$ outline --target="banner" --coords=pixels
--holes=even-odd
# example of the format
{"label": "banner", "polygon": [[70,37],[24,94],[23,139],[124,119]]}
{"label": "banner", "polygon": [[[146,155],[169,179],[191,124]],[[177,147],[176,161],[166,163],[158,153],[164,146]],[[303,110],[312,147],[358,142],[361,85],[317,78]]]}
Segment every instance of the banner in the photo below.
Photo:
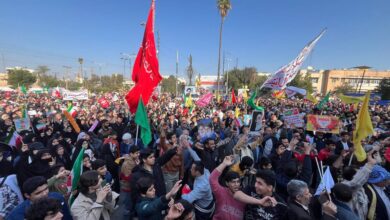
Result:
{"label": "banner", "polygon": [[30,120],[27,118],[20,118],[22,119],[17,119],[13,120],[14,122],[16,131],[19,132],[25,130],[29,130],[30,126]]}
{"label": "banner", "polygon": [[305,124],[304,121],[304,119],[305,113],[299,113],[301,114],[296,114],[284,117],[284,121],[286,125],[287,128],[303,128]]}
{"label": "banner", "polygon": [[327,30],[323,30],[317,37],[308,44],[307,44],[296,58],[288,64],[284,66],[275,73],[268,78],[261,87],[262,88],[264,87],[273,89],[274,90],[281,90],[285,88],[287,84],[293,80],[294,79],[303,63],[314,47],[319,40],[325,32]]}
{"label": "banner", "polygon": [[334,116],[316,115],[307,115],[307,125],[306,130],[310,131],[314,131],[327,133],[331,133],[338,134],[339,132],[339,118]]}
{"label": "banner", "polygon": [[76,100],[88,100],[88,91],[86,90],[74,91],[70,91],[64,90],[63,93],[63,100],[69,101]]}

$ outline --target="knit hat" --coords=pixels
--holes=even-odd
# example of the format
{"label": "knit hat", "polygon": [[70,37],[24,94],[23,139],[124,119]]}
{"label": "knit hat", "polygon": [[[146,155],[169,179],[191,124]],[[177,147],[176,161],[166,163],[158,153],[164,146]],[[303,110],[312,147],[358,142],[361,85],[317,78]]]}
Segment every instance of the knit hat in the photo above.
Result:
{"label": "knit hat", "polygon": [[372,170],[369,177],[368,182],[373,184],[382,182],[390,179],[390,174],[386,169],[381,166],[377,165],[375,165]]}

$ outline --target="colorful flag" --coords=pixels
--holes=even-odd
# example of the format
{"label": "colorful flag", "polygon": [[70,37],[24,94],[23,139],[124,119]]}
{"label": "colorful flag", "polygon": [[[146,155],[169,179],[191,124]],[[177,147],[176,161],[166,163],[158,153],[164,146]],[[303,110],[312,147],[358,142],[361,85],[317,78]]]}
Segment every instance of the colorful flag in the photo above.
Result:
{"label": "colorful flag", "polygon": [[370,92],[367,92],[362,106],[359,111],[356,123],[356,127],[354,132],[353,133],[354,153],[357,158],[358,161],[364,161],[366,158],[366,153],[361,144],[361,141],[367,137],[368,136],[374,133],[374,131],[369,112],[368,108],[370,96]]}
{"label": "colorful flag", "polygon": [[283,90],[279,90],[281,91],[275,91],[272,93],[272,97],[276,98],[277,99],[281,99],[285,98],[285,91]]}
{"label": "colorful flag", "polygon": [[236,104],[237,102],[236,96],[235,95],[234,90],[232,87],[231,96],[231,100],[232,104]]}
{"label": "colorful flag", "polygon": [[331,174],[330,169],[328,166],[327,168],[315,193],[315,195],[321,195],[319,194],[326,190],[329,194],[331,191],[331,190],[335,184],[335,183]]}
{"label": "colorful flag", "polygon": [[185,101],[185,107],[192,107],[193,106],[193,102],[191,94],[190,93],[188,99],[186,96]]}
{"label": "colorful flag", "polygon": [[319,104],[317,105],[318,109],[321,109],[319,110],[323,109],[324,105],[329,102],[330,92],[328,92],[325,97],[321,100]]}
{"label": "colorful flag", "polygon": [[74,107],[72,102],[68,102],[68,106],[67,111],[73,118],[77,115],[77,111],[75,107]]}
{"label": "colorful flag", "polygon": [[208,105],[211,101],[213,97],[213,94],[212,93],[208,93],[204,95],[197,100],[196,105],[198,105],[200,107],[204,107]]}
{"label": "colorful flag", "polygon": [[136,112],[139,100],[139,97],[142,97],[144,103],[147,104],[155,88],[162,79],[162,77],[159,72],[159,66],[156,52],[156,48],[154,38],[154,19],[155,3],[153,0],[149,13],[146,25],[142,44],[137,55],[134,65],[132,75],[132,79],[135,83],[135,85],[129,92],[126,96],[126,100],[131,112],[134,113]]}
{"label": "colorful flag", "polygon": [[142,97],[140,97],[139,102],[135,116],[135,122],[141,129],[141,138],[145,146],[149,144],[151,142],[152,138],[152,136],[149,121],[148,119],[146,110],[143,102]]}
{"label": "colorful flag", "polygon": [[235,109],[235,118],[238,118],[240,114],[240,110],[237,106]]}
{"label": "colorful flag", "polygon": [[310,101],[314,104],[317,104],[318,102],[318,100],[309,93],[306,94],[306,99]]}
{"label": "colorful flag", "polygon": [[75,197],[73,197],[73,191],[77,190],[77,186],[81,175],[83,171],[83,158],[85,149],[86,148],[82,147],[74,163],[70,174],[67,181],[68,192],[70,192],[70,196],[69,201],[70,207],[75,199]]}
{"label": "colorful flag", "polygon": [[308,44],[307,44],[296,58],[288,64],[284,66],[275,73],[268,78],[261,87],[262,89],[263,87],[270,88],[276,90],[281,90],[285,88],[287,84],[293,80],[297,74],[299,69],[316,44],[323,35],[325,33],[326,29],[325,29],[313,40]]}
{"label": "colorful flag", "polygon": [[57,86],[57,88],[52,90],[52,95],[51,93],[52,97],[57,98],[61,98],[61,94],[59,89]]}
{"label": "colorful flag", "polygon": [[6,138],[5,143],[6,143],[10,146],[15,147],[20,143],[22,142],[22,138],[18,133],[18,132],[13,129],[12,129],[8,136]]}
{"label": "colorful flag", "polygon": [[300,88],[292,86],[288,86],[287,88],[286,86],[285,92],[288,98],[292,97],[293,96],[298,93],[299,94],[303,95],[304,96],[305,96],[307,92],[306,91],[305,89]]}
{"label": "colorful flag", "polygon": [[247,102],[248,105],[255,110],[264,111],[264,108],[260,106],[257,106],[254,102],[255,99],[257,94],[256,92],[253,92],[250,98]]}
{"label": "colorful flag", "polygon": [[359,103],[364,101],[365,97],[365,96],[356,97],[352,96],[348,96],[341,94],[337,94],[337,97],[340,98],[341,101],[346,104],[354,104]]}

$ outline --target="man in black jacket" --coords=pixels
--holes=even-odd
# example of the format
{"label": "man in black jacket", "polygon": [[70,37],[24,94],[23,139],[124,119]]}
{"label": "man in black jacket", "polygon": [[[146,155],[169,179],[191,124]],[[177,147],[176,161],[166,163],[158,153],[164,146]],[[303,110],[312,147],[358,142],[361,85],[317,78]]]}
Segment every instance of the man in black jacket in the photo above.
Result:
{"label": "man in black jacket", "polygon": [[336,145],[335,154],[340,155],[343,150],[349,151],[352,147],[353,149],[353,143],[350,142],[350,137],[348,133],[349,132],[341,132],[341,140],[336,143]]}
{"label": "man in black jacket", "polygon": [[[298,180],[294,179],[289,182],[287,186],[287,190],[289,195],[288,204],[288,216],[287,214],[289,220],[312,220],[316,219],[314,215],[314,210],[312,209],[313,205],[310,205],[315,202],[309,190],[308,186],[305,182]],[[337,207],[331,202],[322,204],[324,205],[322,210],[323,214],[321,219],[325,220],[329,220],[336,219],[334,216],[337,211]]]}

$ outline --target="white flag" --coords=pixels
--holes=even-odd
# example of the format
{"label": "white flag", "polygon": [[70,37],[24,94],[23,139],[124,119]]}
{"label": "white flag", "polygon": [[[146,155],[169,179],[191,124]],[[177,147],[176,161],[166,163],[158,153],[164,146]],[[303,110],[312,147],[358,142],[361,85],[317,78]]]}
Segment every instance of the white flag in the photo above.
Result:
{"label": "white flag", "polygon": [[332,189],[335,184],[333,178],[331,174],[330,169],[328,166],[319,185],[316,191],[315,195],[321,195],[319,194],[325,190],[330,193],[331,191],[331,187]]}
{"label": "white flag", "polygon": [[281,90],[285,88],[287,84],[293,80],[294,79],[307,56],[308,56],[318,41],[322,36],[325,33],[326,29],[325,29],[313,40],[308,44],[307,44],[296,58],[288,64],[284,66],[275,73],[268,78],[261,87],[262,88],[264,87],[273,89],[274,90]]}
{"label": "white flag", "polygon": [[288,98],[291,98],[289,97],[293,96],[298,93],[299,94],[304,95],[302,96],[306,96],[306,90],[304,89],[292,86],[288,86],[287,88],[286,86],[285,92]]}

